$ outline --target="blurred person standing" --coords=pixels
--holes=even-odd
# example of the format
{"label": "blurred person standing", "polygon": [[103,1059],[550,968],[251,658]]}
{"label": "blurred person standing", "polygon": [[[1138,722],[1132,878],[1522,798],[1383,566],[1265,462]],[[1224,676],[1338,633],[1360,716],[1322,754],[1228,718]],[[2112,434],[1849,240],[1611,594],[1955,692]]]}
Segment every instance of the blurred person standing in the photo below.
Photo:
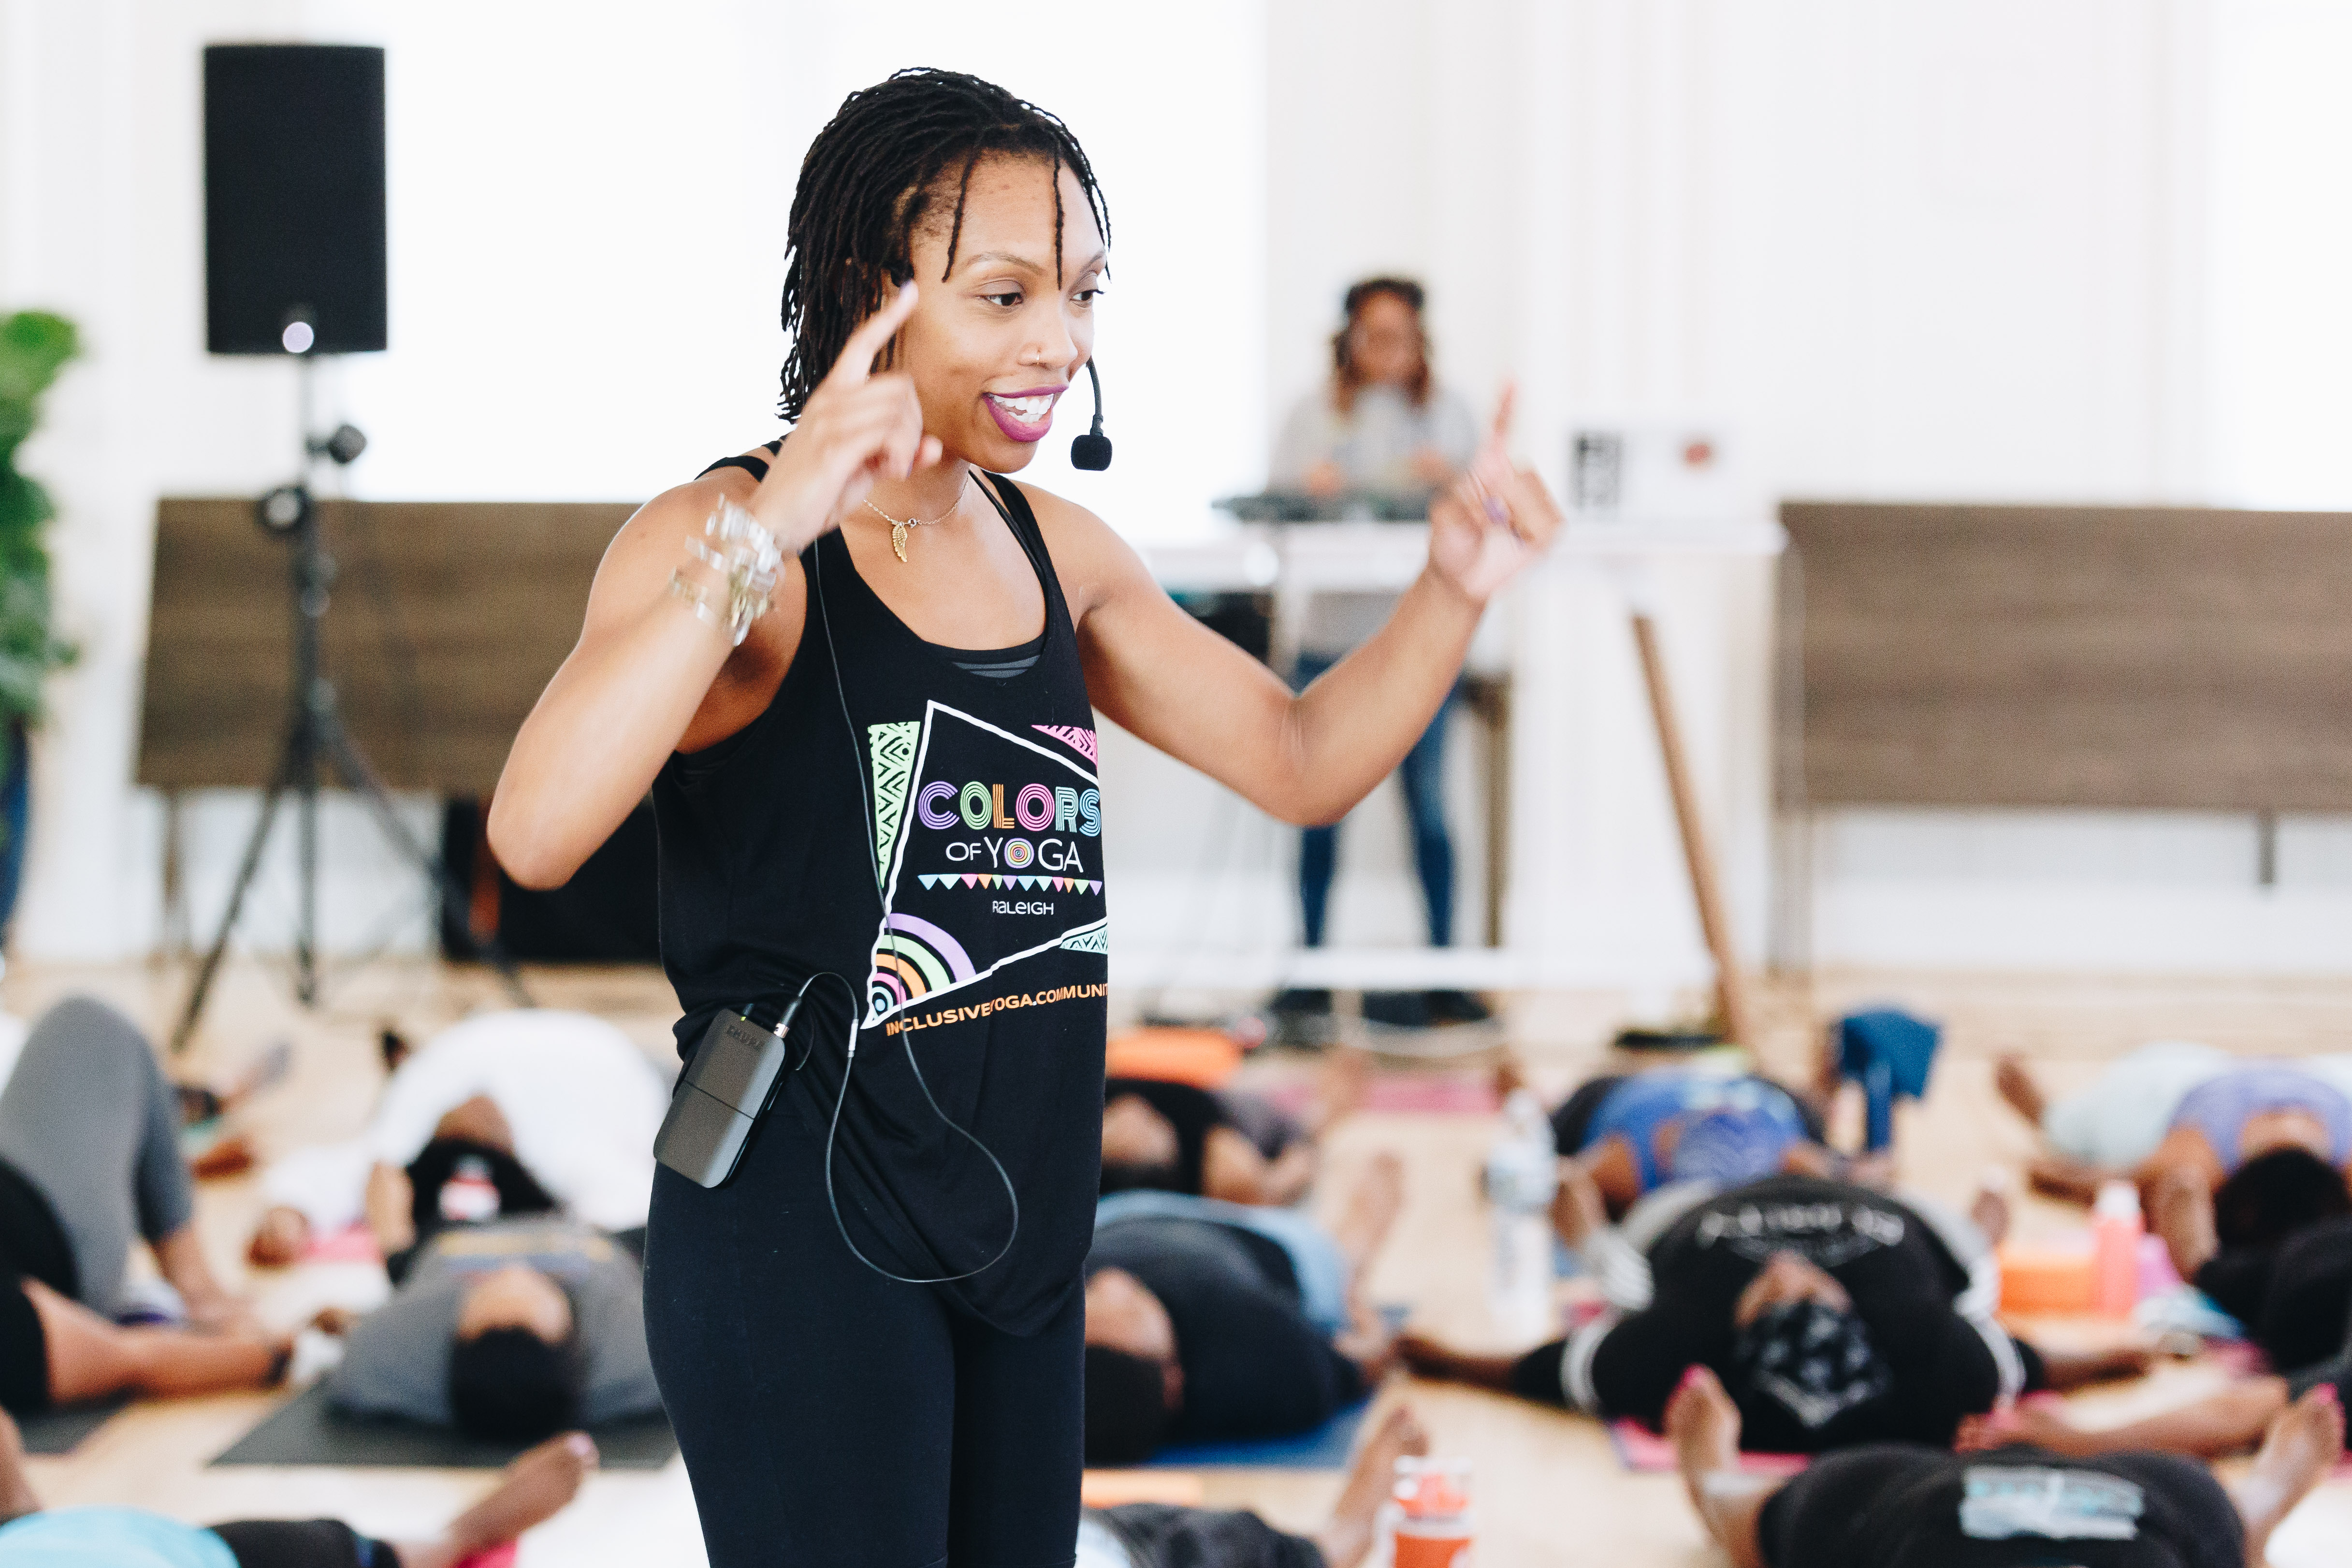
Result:
{"label": "blurred person standing", "polygon": [[[1327,383],[1299,399],[1282,428],[1273,465],[1271,485],[1331,500],[1352,490],[1406,495],[1431,493],[1450,483],[1477,449],[1479,428],[1465,402],[1433,379],[1423,315],[1425,290],[1411,279],[1381,276],[1357,283],[1344,296],[1345,323],[1333,339],[1334,371]],[[1450,946],[1453,931],[1454,858],[1444,811],[1442,763],[1450,697],[1399,767],[1432,946]],[[1396,605],[1396,595],[1383,593],[1318,593],[1309,601],[1295,670],[1295,685],[1302,690],[1382,626]],[[1363,1013],[1370,1023],[1406,1028],[1484,1020],[1488,1010],[1474,997],[1459,990],[1368,993]],[[1300,849],[1299,885],[1305,945],[1321,947],[1337,853],[1338,826],[1304,829]],[[1273,1005],[1279,1035],[1296,1043],[1319,1043],[1328,1036],[1331,998],[1328,990],[1290,988],[1276,996]]]}

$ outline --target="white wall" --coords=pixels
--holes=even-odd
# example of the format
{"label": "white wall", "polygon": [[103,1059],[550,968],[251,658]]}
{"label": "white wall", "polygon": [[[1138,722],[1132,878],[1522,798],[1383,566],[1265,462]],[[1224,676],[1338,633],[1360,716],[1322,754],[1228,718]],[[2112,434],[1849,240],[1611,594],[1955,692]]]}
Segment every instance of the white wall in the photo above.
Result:
{"label": "white wall", "polygon": [[[293,378],[285,363],[212,360],[203,353],[199,49],[207,41],[370,42],[386,46],[392,351],[325,367],[322,414],[361,424],[373,446],[345,479],[352,494],[386,498],[638,499],[775,431],[776,302],[790,187],[806,143],[846,92],[908,64],[943,64],[990,77],[1061,113],[1087,144],[1111,200],[1117,250],[1098,346],[1119,462],[1108,476],[1075,475],[1055,440],[1031,473],[1142,537],[1198,531],[1212,496],[1252,487],[1263,464],[1262,14],[1254,0],[1212,0],[1173,29],[1142,11],[1035,28],[935,0],[883,8],[714,0],[663,5],[365,1],[0,0],[0,307],[54,307],[81,322],[91,355],[61,383],[24,466],[51,483],[64,515],[56,533],[61,618],[86,655],[55,687],[56,717],[39,741],[35,846],[15,945],[39,957],[107,958],[149,947],[160,920],[158,804],[131,787],[154,500],[162,494],[253,493],[286,477],[293,449]],[[415,894],[349,812],[332,814],[325,918],[329,946],[361,945]],[[249,795],[196,801],[187,824],[187,876],[197,929],[209,931],[251,811]],[[284,942],[291,886],[273,864],[249,933],[262,946]],[[422,920],[394,921],[399,942],[421,942]]]}
{"label": "white wall", "polygon": [[[2334,281],[2352,268],[2352,136],[2342,95],[2352,24],[2321,0],[1289,0],[1091,15],[1086,26],[1023,27],[932,1],[891,10],[710,0],[646,12],[619,5],[0,0],[0,302],[65,308],[92,340],[26,459],[60,495],[60,599],[87,658],[58,682],[19,950],[99,956],[143,947],[154,928],[154,824],[129,786],[152,498],[256,489],[283,475],[291,411],[286,369],[203,356],[194,50],[208,39],[318,37],[391,46],[394,352],[343,366],[331,397],[375,438],[351,487],[377,496],[637,496],[771,430],[782,210],[799,151],[843,91],[916,57],[990,73],[1066,114],[1101,163],[1118,239],[1101,348],[1120,464],[1103,478],[1036,470],[1141,536],[1198,530],[1205,498],[1257,482],[1268,422],[1319,374],[1339,289],[1366,270],[1411,270],[1431,282],[1442,371],[1477,401],[1518,376],[1521,448],[1555,477],[1579,422],[1701,420],[1727,436],[1733,510],[1762,511],[1780,496],[2207,501],[2352,507],[2352,312]],[[2286,825],[2276,892],[2253,889],[2248,824],[2122,814],[1876,814],[1833,816],[1809,849],[1813,899],[1792,943],[1826,961],[2344,966],[2345,828],[2323,820]],[[1601,747],[1561,797],[1580,843],[1567,899],[1599,964],[1697,973],[1696,948],[1609,598],[1597,585],[1560,647]],[[1692,689],[1725,700],[1700,749],[1749,951],[1765,937],[1764,784],[1762,589],[1728,581],[1669,601],[1668,647]],[[1351,833],[1340,897],[1345,921],[1377,936],[1411,929],[1412,885],[1391,806]],[[1209,787],[1138,773],[1127,821],[1204,820]],[[1255,921],[1280,927],[1289,836],[1254,838]],[[235,825],[228,802],[199,835],[191,881],[215,887]],[[373,925],[377,873],[356,863],[344,930]],[[1171,852],[1136,836],[1139,877]]]}
{"label": "white wall", "polygon": [[[1404,4],[1284,7],[1268,74],[1293,90],[1275,117],[1271,378],[1286,397],[1319,372],[1317,336],[1350,274],[1402,267],[1431,282],[1440,348],[1465,382],[1516,368],[1529,392],[1522,443],[1554,472],[1572,426],[1688,420],[1726,429],[1739,495],[1757,510],[1781,497],[2207,502],[2352,508],[2352,311],[2338,283],[2352,264],[2352,121],[2339,85],[2352,61],[2352,21],[2326,4],[2114,0],[1876,5],[1865,0],[1599,0],[1496,3],[1463,12]],[[2053,967],[2340,970],[2352,965],[2351,823],[2304,818],[2283,825],[2276,889],[2257,889],[2252,824],[2171,814],[1826,813],[1804,858],[1784,950],[1825,962]],[[1568,912],[1601,970],[1703,972],[1644,736],[1625,712],[1633,679],[1605,594],[1588,603],[1593,628],[1559,648],[1585,670],[1574,724],[1625,743],[1562,779]],[[1746,950],[1765,942],[1763,730],[1738,700],[1720,710],[1712,801]],[[1689,681],[1760,692],[1767,620],[1739,595],[1682,608]]]}

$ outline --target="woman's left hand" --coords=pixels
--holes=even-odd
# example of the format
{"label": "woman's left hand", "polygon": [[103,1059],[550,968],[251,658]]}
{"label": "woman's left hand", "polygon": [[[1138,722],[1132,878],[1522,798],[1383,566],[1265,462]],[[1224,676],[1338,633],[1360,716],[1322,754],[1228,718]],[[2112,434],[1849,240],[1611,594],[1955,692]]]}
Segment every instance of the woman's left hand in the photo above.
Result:
{"label": "woman's left hand", "polygon": [[1445,490],[1432,499],[1429,565],[1440,577],[1474,604],[1483,605],[1498,588],[1548,549],[1562,521],[1559,508],[1533,470],[1514,466],[1508,454],[1507,438],[1515,392],[1507,384],[1500,400],[1492,430],[1467,469]]}

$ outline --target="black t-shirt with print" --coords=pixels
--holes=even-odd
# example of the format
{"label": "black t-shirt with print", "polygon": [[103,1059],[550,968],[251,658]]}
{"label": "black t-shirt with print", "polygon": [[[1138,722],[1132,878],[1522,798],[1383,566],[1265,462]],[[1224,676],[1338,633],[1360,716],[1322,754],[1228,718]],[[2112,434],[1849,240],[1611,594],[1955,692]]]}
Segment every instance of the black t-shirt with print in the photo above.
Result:
{"label": "black t-shirt with print", "polygon": [[2130,1452],[2077,1460],[2023,1447],[1965,1455],[1891,1443],[1852,1449],[1820,1459],[1769,1500],[1758,1521],[1759,1542],[1767,1568],[2243,1568],[2243,1526],[2226,1492],[2203,1467],[2176,1456]]}
{"label": "black t-shirt with print", "polygon": [[1859,1441],[1898,1439],[1948,1444],[1962,1416],[1989,1410],[2000,1390],[2000,1368],[1982,1333],[1955,1311],[1953,1303],[1969,1283],[1969,1274],[1930,1225],[1901,1201],[1862,1186],[1784,1174],[1720,1193],[1685,1214],[1648,1247],[1654,1303],[1612,1328],[1594,1354],[1591,1375],[1605,1411],[1655,1423],[1686,1368],[1700,1363],[1727,1376],[1738,1336],[1731,1317],[1739,1296],[1774,1252],[1793,1251],[1825,1270],[1843,1287],[1894,1378],[1892,1389],[1809,1431],[1787,1416],[1784,1430],[1771,1430],[1772,1410],[1751,1412],[1744,1440],[1751,1448],[1818,1451]]}

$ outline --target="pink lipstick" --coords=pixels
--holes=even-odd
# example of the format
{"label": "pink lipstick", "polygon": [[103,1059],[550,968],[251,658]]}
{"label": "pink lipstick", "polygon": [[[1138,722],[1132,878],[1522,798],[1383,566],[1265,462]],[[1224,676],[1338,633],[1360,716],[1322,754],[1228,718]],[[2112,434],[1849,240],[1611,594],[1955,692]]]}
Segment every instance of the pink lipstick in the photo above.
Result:
{"label": "pink lipstick", "polygon": [[1009,439],[1026,444],[1042,439],[1051,428],[1054,408],[1066,386],[1055,385],[1029,389],[1019,393],[983,394],[983,400],[995,423]]}

